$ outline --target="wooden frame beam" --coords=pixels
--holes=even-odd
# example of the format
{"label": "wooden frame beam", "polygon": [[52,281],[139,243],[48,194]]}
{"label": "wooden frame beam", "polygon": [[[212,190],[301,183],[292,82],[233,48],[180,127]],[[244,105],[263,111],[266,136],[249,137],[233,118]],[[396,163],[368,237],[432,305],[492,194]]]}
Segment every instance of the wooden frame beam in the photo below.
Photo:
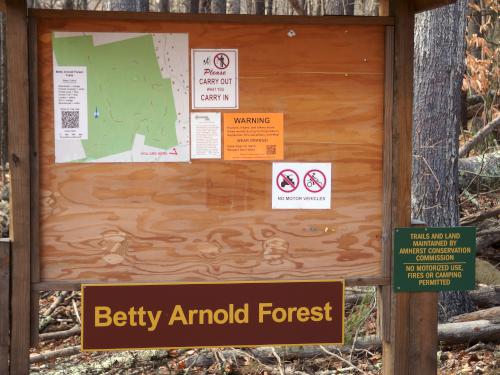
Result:
{"label": "wooden frame beam", "polygon": [[0,374],[9,374],[9,362],[10,340],[10,307],[9,303],[10,297],[10,239],[0,239]]}
{"label": "wooden frame beam", "polygon": [[29,140],[28,47],[27,8],[26,1],[6,0],[6,50],[7,74],[8,132],[9,158],[11,177],[11,232],[12,248],[11,257],[12,261],[11,278],[11,334],[10,369],[12,374],[27,374],[29,370],[30,324],[30,263],[31,259],[30,248],[30,169]]}
{"label": "wooden frame beam", "polygon": [[[437,293],[394,293],[391,285],[381,287],[380,293],[382,298],[382,316],[383,374],[412,375],[418,368],[418,373],[424,375],[434,375],[437,371]],[[395,17],[394,49],[395,53],[392,122],[392,171],[393,179],[391,200],[393,229],[397,227],[407,227],[411,225],[411,210],[410,206],[411,186],[413,90],[413,71],[415,2],[411,0],[392,0],[390,6],[390,14]]]}

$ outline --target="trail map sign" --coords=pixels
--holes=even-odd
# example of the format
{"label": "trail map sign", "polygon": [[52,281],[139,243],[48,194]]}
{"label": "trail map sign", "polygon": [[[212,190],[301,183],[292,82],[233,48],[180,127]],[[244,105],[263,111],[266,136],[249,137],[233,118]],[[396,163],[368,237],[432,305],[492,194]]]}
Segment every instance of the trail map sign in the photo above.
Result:
{"label": "trail map sign", "polygon": [[395,230],[394,241],[394,288],[396,292],[412,291],[472,290],[475,286],[475,277],[476,229],[472,227],[428,228],[399,228]]}
{"label": "trail map sign", "polygon": [[343,343],[344,311],[344,281],[274,281],[265,282],[190,283],[186,284],[138,284],[134,285],[92,284],[82,286],[83,313],[81,343],[84,350],[130,349],[195,347],[295,345]]}
{"label": "trail map sign", "polygon": [[159,33],[155,34],[115,33],[53,32],[52,36],[54,83],[55,153],[56,163],[79,162],[160,162],[171,161],[180,162],[189,160],[189,102],[188,35],[184,33]]}

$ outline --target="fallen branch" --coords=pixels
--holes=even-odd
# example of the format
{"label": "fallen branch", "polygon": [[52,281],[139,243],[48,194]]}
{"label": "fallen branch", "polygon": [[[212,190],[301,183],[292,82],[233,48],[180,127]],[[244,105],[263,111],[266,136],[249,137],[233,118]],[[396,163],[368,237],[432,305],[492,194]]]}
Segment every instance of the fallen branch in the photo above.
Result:
{"label": "fallen branch", "polygon": [[500,188],[500,150],[498,150],[493,152],[473,157],[459,159],[458,165],[459,173],[459,185],[461,191],[467,190],[474,193],[482,191],[491,191]]}
{"label": "fallen branch", "polygon": [[495,217],[500,216],[500,205],[486,211],[482,211],[472,215],[467,216],[461,219],[460,220],[460,225],[464,226],[469,225],[471,225],[490,218],[494,218]]}
{"label": "fallen branch", "polygon": [[50,324],[55,320],[52,316],[52,315],[58,307],[71,292],[69,291],[64,291],[59,294],[59,295],[49,307],[48,309],[43,312],[43,319],[40,321],[39,326],[39,331],[42,331]]}
{"label": "fallen branch", "polygon": [[[500,222],[495,223],[491,223],[491,228],[481,230],[480,231],[478,227],[476,243],[477,247],[477,254],[483,254],[485,250],[498,243],[500,243]],[[498,282],[493,283],[487,283],[490,284],[497,284]]]}
{"label": "fallen branch", "polygon": [[487,307],[491,307],[495,306],[500,305],[500,286],[482,286],[475,290],[469,291],[469,294],[476,305],[481,308]]}
{"label": "fallen branch", "polygon": [[55,310],[64,300],[71,292],[69,291],[63,291],[54,301],[47,310],[44,311],[43,316],[46,317],[52,314]]}
{"label": "fallen branch", "polygon": [[460,322],[467,322],[481,320],[486,320],[492,322],[496,322],[500,323],[500,306],[480,310],[469,313],[461,314],[453,317],[449,319],[449,322],[457,323]]}
{"label": "fallen branch", "polygon": [[500,116],[499,116],[479,130],[472,138],[461,147],[459,149],[459,158],[464,157],[468,155],[468,154],[473,148],[477,143],[481,142],[484,138],[495,130],[495,129],[500,128]]}
{"label": "fallen branch", "polygon": [[66,330],[58,331],[47,333],[43,333],[39,335],[40,342],[41,341],[46,341],[50,340],[63,339],[74,336],[75,335],[79,335],[81,332],[81,328],[79,325],[75,325],[73,328]]}
{"label": "fallen branch", "polygon": [[35,363],[49,360],[54,358],[65,357],[80,353],[80,346],[73,346],[66,348],[38,354],[32,355],[30,357],[30,363]]}
{"label": "fallen branch", "polygon": [[491,322],[486,320],[475,321],[456,323],[447,323],[439,325],[438,334],[439,341],[445,344],[450,345],[465,343],[471,343],[480,341],[487,342],[500,342],[500,324]]}

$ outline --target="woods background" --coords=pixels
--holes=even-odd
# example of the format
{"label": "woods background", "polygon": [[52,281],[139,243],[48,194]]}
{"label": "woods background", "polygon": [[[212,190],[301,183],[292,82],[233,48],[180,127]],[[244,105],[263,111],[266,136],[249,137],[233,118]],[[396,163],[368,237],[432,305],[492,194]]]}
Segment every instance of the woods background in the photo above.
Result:
{"label": "woods background", "polygon": [[[498,326],[500,319],[499,303],[500,279],[498,268],[500,261],[500,98],[500,36],[499,5],[497,0],[457,0],[456,4],[418,14],[415,21],[414,108],[412,191],[412,215],[430,226],[472,225],[478,228],[477,244],[478,248],[477,284],[489,292],[472,298],[470,293],[454,292],[441,296],[440,321],[456,321],[456,315],[476,310],[476,306],[496,309],[490,318]],[[28,2],[31,8],[73,9],[107,11],[111,10],[152,12],[320,16],[335,15],[378,16],[385,2],[370,0],[159,0],[146,1],[142,0],[33,0]],[[5,22],[2,14],[0,20],[0,156],[2,191],[0,198],[0,216],[2,235],[8,237],[9,194],[8,187],[9,176],[8,171],[5,48]],[[41,296],[46,299],[40,313],[40,333],[45,334],[65,330],[75,334],[79,332],[77,306],[79,302],[77,294],[66,292],[54,295],[44,291]],[[357,291],[360,304],[351,319],[358,325],[347,326],[355,342],[358,335],[371,332],[375,324],[370,315],[374,312],[373,294]],[[61,325],[56,314],[66,310],[72,324]],[[274,357],[276,353],[266,353],[267,357]],[[478,302],[487,295],[482,306]],[[220,363],[216,355],[212,363]],[[353,362],[353,350],[348,359]]]}

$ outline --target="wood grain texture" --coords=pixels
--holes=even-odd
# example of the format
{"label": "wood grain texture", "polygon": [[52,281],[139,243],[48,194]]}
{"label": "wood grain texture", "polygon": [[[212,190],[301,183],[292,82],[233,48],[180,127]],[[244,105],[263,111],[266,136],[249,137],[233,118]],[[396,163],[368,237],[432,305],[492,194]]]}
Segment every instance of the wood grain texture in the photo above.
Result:
{"label": "wood grain texture", "polygon": [[[382,161],[384,94],[384,26],[367,25],[256,24],[160,22],[153,19],[147,23],[128,20],[41,18],[38,27],[40,162],[40,241],[41,281],[130,281],[134,282],[274,279],[278,278],[299,279],[381,277],[382,189]],[[291,210],[271,210],[271,162],[194,161],[188,164],[54,164],[54,151],[51,34],[53,30],[68,31],[189,32],[190,48],[239,48],[240,112],[283,112],[285,116],[285,161],[304,161],[333,162],[332,209],[319,211]],[[297,37],[291,38],[286,35],[292,27]]]}
{"label": "wood grain texture", "polygon": [[10,338],[10,308],[9,304],[10,298],[10,239],[1,239],[0,242],[0,374],[9,374],[9,360]]}
{"label": "wood grain texture", "polygon": [[11,337],[10,370],[12,374],[27,374],[29,370],[30,322],[30,260],[31,256],[30,239],[30,174],[29,133],[29,105],[27,12],[26,1],[6,0],[6,50],[7,72],[8,128],[9,162],[11,177],[11,238],[12,242],[11,263],[12,268],[11,275]]}

